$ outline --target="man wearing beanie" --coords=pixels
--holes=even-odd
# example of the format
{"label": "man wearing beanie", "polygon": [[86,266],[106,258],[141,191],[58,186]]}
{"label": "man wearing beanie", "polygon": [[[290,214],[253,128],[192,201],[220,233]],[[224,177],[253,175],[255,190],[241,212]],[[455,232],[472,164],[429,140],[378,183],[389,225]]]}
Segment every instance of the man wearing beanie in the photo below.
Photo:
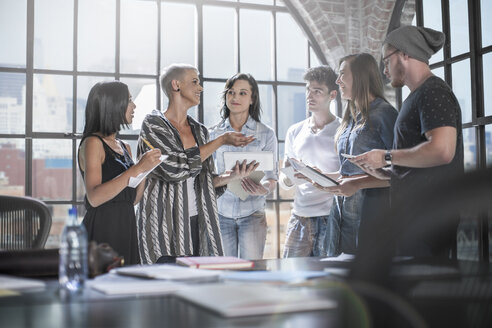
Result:
{"label": "man wearing beanie", "polygon": [[[367,172],[376,176],[377,170],[391,164],[391,205],[411,201],[410,195],[417,195],[419,189],[437,186],[443,181],[458,176],[464,172],[462,127],[460,106],[450,87],[441,79],[433,75],[428,64],[428,59],[444,45],[445,37],[443,33],[426,27],[403,26],[388,34],[383,44],[383,62],[385,66],[384,72],[391,81],[391,85],[396,88],[406,85],[412,91],[403,104],[395,124],[393,150],[373,150],[359,156],[352,160]],[[448,257],[456,242],[457,220],[450,220],[448,227],[439,231],[429,231],[418,236],[406,236],[407,240],[400,244],[400,250],[403,255]]]}

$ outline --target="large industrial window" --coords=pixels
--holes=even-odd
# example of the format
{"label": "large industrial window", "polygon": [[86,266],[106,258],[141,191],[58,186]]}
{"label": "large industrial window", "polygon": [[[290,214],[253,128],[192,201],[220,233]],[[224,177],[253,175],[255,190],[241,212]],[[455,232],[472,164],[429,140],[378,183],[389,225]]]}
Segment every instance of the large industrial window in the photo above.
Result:
{"label": "large industrial window", "polygon": [[[442,31],[446,34],[446,42],[444,48],[431,58],[430,62],[433,73],[442,78],[451,86],[460,104],[462,112],[465,170],[469,171],[479,168],[483,168],[492,164],[492,95],[490,91],[492,87],[492,22],[489,17],[492,12],[492,2],[485,0],[476,1],[458,0],[418,0],[416,4],[416,24]],[[462,222],[458,231],[458,259],[482,260],[489,261],[491,254],[491,245],[490,240],[492,232],[492,218],[491,213],[470,212],[462,214]]]}
{"label": "large industrial window", "polygon": [[[302,74],[312,61],[318,63],[309,46],[308,42],[280,0],[173,0],[0,0],[0,42],[3,46],[0,52],[0,194],[29,195],[43,200],[52,208],[53,224],[47,247],[58,247],[58,239],[69,207],[77,204],[80,218],[86,213],[83,207],[84,187],[75,159],[80,136],[83,129],[85,104],[89,90],[97,81],[118,79],[127,84],[137,106],[135,120],[131,128],[122,131],[120,137],[131,144],[134,154],[141,121],[154,108],[165,110],[168,102],[158,87],[158,77],[163,68],[176,61],[194,65],[200,70],[204,88],[202,103],[188,112],[207,126],[217,123],[219,119],[219,95],[227,78],[239,71],[251,73],[259,82],[263,110],[262,121],[275,129],[279,140],[279,158],[283,159],[283,140],[288,126],[306,117]],[[291,196],[277,190],[267,201],[268,234],[265,258],[276,258],[280,253],[284,235],[284,228],[290,214]]]}

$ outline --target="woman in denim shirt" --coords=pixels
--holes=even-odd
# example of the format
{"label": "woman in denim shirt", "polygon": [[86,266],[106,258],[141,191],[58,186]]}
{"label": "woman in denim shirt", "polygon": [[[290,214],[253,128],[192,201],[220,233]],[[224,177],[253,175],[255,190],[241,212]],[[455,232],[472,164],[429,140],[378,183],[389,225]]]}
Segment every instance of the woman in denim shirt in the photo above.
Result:
{"label": "woman in denim shirt", "polygon": [[[274,160],[274,171],[264,171],[265,175],[259,183],[248,177],[241,180],[242,187],[248,194],[247,198],[243,200],[228,190],[217,200],[218,206],[219,220],[225,255],[230,256],[239,256],[246,259],[262,259],[267,231],[265,211],[265,203],[266,195],[273,191],[278,180],[277,167],[277,161]],[[233,151],[271,151],[277,159],[277,140],[273,129],[260,122],[260,115],[261,111],[258,86],[255,80],[250,74],[238,73],[229,79],[226,83],[222,99],[222,121],[209,130],[211,140],[226,132],[240,132],[248,136],[254,135],[256,139],[248,145],[243,147],[225,146],[218,149],[214,154],[215,165],[219,173],[232,169],[225,167],[223,153]]]}
{"label": "woman in denim shirt", "polygon": [[340,171],[331,175],[339,180],[340,186],[322,188],[336,195],[329,220],[329,233],[327,239],[327,256],[336,256],[342,253],[354,254],[358,243],[359,226],[365,224],[384,207],[389,204],[389,183],[370,176],[346,158],[344,154],[357,155],[372,149],[391,149],[393,140],[393,130],[397,112],[384,98],[383,84],[376,61],[371,55],[364,53],[341,58],[337,83],[339,85],[342,99],[347,100],[347,104],[342,122],[335,136],[335,141],[340,161]]}

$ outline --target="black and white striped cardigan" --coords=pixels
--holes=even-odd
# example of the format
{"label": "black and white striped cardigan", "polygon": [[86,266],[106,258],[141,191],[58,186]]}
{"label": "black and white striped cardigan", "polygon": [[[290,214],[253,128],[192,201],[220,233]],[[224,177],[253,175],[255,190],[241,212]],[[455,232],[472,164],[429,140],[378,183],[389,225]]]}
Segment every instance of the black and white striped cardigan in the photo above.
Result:
{"label": "black and white striped cardigan", "polygon": [[154,147],[159,148],[164,155],[168,155],[167,159],[150,173],[147,177],[144,194],[136,212],[137,224],[139,253],[142,264],[154,263],[161,256],[179,256],[192,255],[193,249],[188,211],[187,188],[186,180],[190,177],[195,177],[194,183],[198,213],[199,239],[200,246],[199,251],[201,256],[222,256],[223,252],[216,200],[217,194],[223,194],[225,187],[214,189],[213,180],[215,170],[212,156],[202,163],[200,156],[200,152],[198,147],[208,142],[208,132],[206,127],[188,116],[188,120],[198,145],[192,148],[184,149],[178,132],[161,112],[154,110],[151,114],[146,116],[142,124],[137,151],[137,157],[149,149],[141,139],[146,138]]}

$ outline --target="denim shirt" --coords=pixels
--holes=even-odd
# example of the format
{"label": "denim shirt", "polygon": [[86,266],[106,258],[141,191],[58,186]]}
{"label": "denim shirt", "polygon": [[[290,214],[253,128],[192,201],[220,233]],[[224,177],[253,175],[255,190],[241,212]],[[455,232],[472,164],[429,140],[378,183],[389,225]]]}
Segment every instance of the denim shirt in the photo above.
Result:
{"label": "denim shirt", "polygon": [[[357,123],[353,118],[337,140],[337,148],[341,165],[340,170],[341,175],[351,176],[364,173],[365,172],[340,154],[344,153],[354,155],[358,155],[373,149],[392,149],[394,131],[394,126],[398,113],[392,106],[381,98],[375,98],[370,104],[368,121],[363,126],[356,129]],[[361,118],[359,113],[357,121]]]}
{"label": "denim shirt", "polygon": [[[216,167],[217,173],[221,174],[225,171],[232,168],[225,168],[223,152],[237,151],[250,151],[254,152],[261,151],[272,151],[274,159],[274,171],[264,171],[265,175],[262,181],[268,179],[278,180],[277,144],[277,140],[274,130],[260,122],[257,122],[249,116],[247,121],[243,126],[240,132],[247,136],[254,135],[256,139],[248,145],[244,147],[237,147],[229,145],[221,146],[213,155]],[[231,218],[238,218],[248,216],[253,213],[260,210],[264,210],[265,204],[266,196],[250,196],[244,201],[228,190],[217,200],[218,206],[218,212],[223,216]],[[236,131],[230,125],[229,117],[209,130],[210,134],[210,140],[214,140],[225,132],[232,132]]]}

